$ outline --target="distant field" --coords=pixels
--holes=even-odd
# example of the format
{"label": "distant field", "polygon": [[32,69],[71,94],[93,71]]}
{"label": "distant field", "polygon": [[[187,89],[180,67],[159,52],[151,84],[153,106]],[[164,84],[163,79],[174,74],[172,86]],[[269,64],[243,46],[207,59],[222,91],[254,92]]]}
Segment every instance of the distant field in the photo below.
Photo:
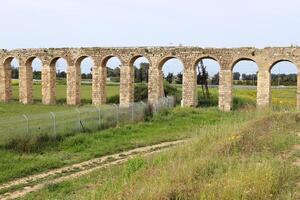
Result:
{"label": "distant field", "polygon": [[[46,106],[41,104],[42,99],[41,90],[41,85],[34,85],[33,88],[34,92],[33,94],[35,103],[32,105],[23,105],[18,103],[19,86],[15,85],[13,87],[13,97],[14,101],[8,104],[4,103],[0,103],[0,117],[3,116],[19,114],[30,113],[38,113],[45,112],[62,110],[73,109],[73,107],[68,106],[65,104],[66,100],[66,85],[58,85],[56,90],[57,94],[57,99],[58,105],[52,106]],[[279,106],[296,107],[296,87],[285,87],[287,88],[272,89],[272,105]],[[255,105],[256,101],[256,89],[235,88],[233,94],[234,98],[235,106],[245,103]],[[200,106],[218,106],[218,88],[210,88],[211,98],[209,99],[204,99],[202,96],[202,91],[199,85],[198,90],[200,102],[199,101]],[[81,95],[83,104],[91,104],[92,89],[92,85],[82,85],[81,90]],[[107,89],[107,98],[119,94],[119,85],[108,84]],[[181,85],[176,85],[177,88],[181,90]]]}
{"label": "distant field", "polygon": [[[34,93],[33,91],[33,96],[35,103],[31,105],[23,105],[18,102],[19,96],[19,88],[16,84],[13,87],[13,101],[9,103],[0,103],[0,117],[4,116],[20,114],[35,113],[44,113],[52,111],[59,111],[73,109],[74,107],[66,105],[66,85],[57,85],[56,96],[57,94],[57,100],[58,104],[49,106],[50,105],[42,105],[41,85],[34,85],[33,87]],[[92,89],[91,85],[82,85],[81,91],[82,99],[83,104],[91,104],[91,97]],[[107,88],[107,98],[119,94],[119,85],[108,85]]]}
{"label": "distant field", "polygon": [[[82,101],[91,103],[92,91],[92,86],[90,85],[82,85],[81,88],[81,95]],[[63,104],[63,102],[66,102],[66,91],[67,93],[66,85],[57,85],[56,93],[57,101]],[[41,85],[34,85],[33,88],[33,97],[35,102],[41,102],[42,100]],[[119,93],[119,86],[117,85],[108,85],[107,88],[107,96],[109,97],[115,95]],[[17,101],[19,98],[19,86],[15,85],[13,87],[13,99]]]}

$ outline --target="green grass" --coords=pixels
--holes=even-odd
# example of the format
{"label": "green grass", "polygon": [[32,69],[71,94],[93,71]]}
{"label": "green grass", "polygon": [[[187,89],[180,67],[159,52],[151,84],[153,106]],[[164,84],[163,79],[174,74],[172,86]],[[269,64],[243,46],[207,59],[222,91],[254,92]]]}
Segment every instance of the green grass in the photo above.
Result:
{"label": "green grass", "polygon": [[[90,85],[82,84],[81,87],[81,97],[83,102],[87,103],[91,103],[92,91],[92,86]],[[56,97],[58,102],[62,104],[66,102],[66,94],[67,90],[66,89],[66,85],[57,85],[56,92]],[[40,103],[41,103],[42,99],[41,89],[41,85],[40,84],[37,84],[33,85],[33,97],[35,102]],[[119,87],[118,85],[114,85],[110,84],[108,85],[107,86],[107,95],[108,97],[113,96],[119,93]],[[19,97],[19,86],[17,85],[13,85],[13,99],[16,101],[18,101]]]}
{"label": "green grass", "polygon": [[[34,85],[33,88],[34,92],[33,94],[35,103],[31,105],[23,105],[18,103],[18,93],[19,93],[17,85],[13,85],[13,97],[14,101],[8,104],[6,103],[0,103],[0,117],[3,116],[19,114],[26,114],[39,113],[43,112],[46,113],[50,111],[66,110],[73,109],[65,104],[66,100],[66,85],[57,85],[57,97],[58,105],[52,106],[46,106],[41,104],[41,85]],[[286,87],[288,88],[276,89],[272,89],[272,104],[276,106],[296,107],[296,87]],[[242,102],[249,104],[256,105],[256,90],[252,89],[234,89],[233,95],[234,99],[235,105]],[[201,89],[199,86],[198,90],[199,96],[199,103],[200,107],[207,106],[218,106],[218,88],[210,88],[210,92],[212,97],[209,99],[203,99]],[[91,103],[91,92],[92,90],[91,85],[82,85],[81,92],[82,90],[82,101],[85,105]],[[119,86],[115,84],[107,84],[107,98],[110,98],[119,94]],[[181,90],[181,86],[176,86]]]}
{"label": "green grass", "polygon": [[[187,124],[192,126],[193,122],[198,121],[198,128],[194,127],[190,129],[185,128],[181,130],[182,134],[194,135],[194,141],[190,144],[178,147],[166,152],[146,158],[138,157],[133,159],[122,165],[99,170],[76,179],[57,184],[52,184],[38,192],[28,195],[25,199],[135,199],[200,199],[207,200],[220,199],[224,200],[255,199],[283,199],[298,199],[295,195],[295,184],[300,178],[300,170],[292,165],[291,159],[282,160],[282,156],[292,150],[293,145],[300,143],[299,139],[295,134],[300,131],[300,124],[295,121],[295,113],[289,112],[254,112],[252,108],[224,115],[214,110],[206,109],[201,111],[194,109],[176,109],[169,114],[160,116],[152,122],[164,119],[174,126],[169,118],[177,122],[187,116],[191,122],[183,120]],[[204,117],[201,121],[200,116]]]}
{"label": "green grass", "polygon": [[[213,145],[222,144],[231,133],[242,135],[245,133],[239,131],[239,127],[244,126],[254,126],[252,121],[269,115],[269,113],[256,113],[254,108],[242,110],[236,110],[230,113],[224,113],[217,110],[217,100],[218,96],[217,89],[211,89],[212,98],[208,100],[203,99],[200,94],[200,109],[183,109],[177,108],[171,111],[165,111],[144,123],[131,124],[92,133],[80,133],[76,135],[45,143],[37,152],[25,153],[21,153],[14,151],[0,148],[0,183],[1,183],[20,177],[79,162],[104,155],[110,154],[137,147],[189,137],[197,137],[201,141],[202,135],[206,141],[194,144],[190,147],[184,147],[188,151],[179,150],[176,154],[182,151],[181,160],[176,160],[176,156],[172,154],[159,157],[164,165],[172,167],[171,163],[167,162],[169,156],[172,161],[180,166],[180,161],[189,163],[191,160],[184,160],[183,157],[196,159],[192,156],[203,157],[207,160],[199,160],[199,165],[207,168],[206,161],[214,163],[217,160],[210,160],[220,155],[214,155],[205,156]],[[71,109],[75,108],[62,104],[51,106],[46,106],[41,104],[40,85],[34,85],[34,96],[36,103],[32,105],[22,105],[16,102],[16,101],[8,104],[0,103],[0,116],[8,116],[19,115],[25,113],[43,113],[51,111],[58,111]],[[68,199],[77,198],[65,191],[75,191],[78,186],[81,192],[81,187],[85,188],[87,184],[91,184],[86,178],[75,183],[65,182],[57,188],[54,186],[49,186],[49,190],[43,190],[40,197],[55,198],[61,198],[66,194]],[[272,90],[273,104],[280,105],[296,106],[296,87],[289,89],[282,89]],[[234,92],[234,99],[236,107],[239,105],[255,105],[256,99],[256,91],[236,89]],[[122,181],[116,182],[108,181],[104,188],[107,188],[107,193],[95,185],[96,190],[91,191],[98,197],[102,197],[106,195],[114,200],[111,185],[116,185],[116,191],[123,193],[122,189],[124,185]],[[118,181],[120,176],[123,181],[123,166],[110,169],[108,172],[111,176],[98,172],[99,176],[94,176],[105,180],[110,180],[113,176]],[[275,144],[281,145],[283,150],[289,148],[293,140],[290,136],[285,137],[281,135],[277,137],[269,139],[270,144]],[[131,179],[131,174],[136,174],[130,170],[136,171],[154,161],[143,160],[144,164],[139,161],[132,161],[137,163],[132,164],[126,172],[129,183],[139,180]],[[228,154],[220,159],[220,166],[224,162],[229,164],[224,167],[230,168],[234,164],[237,169],[244,166],[239,166],[236,160],[232,163],[225,159],[228,157],[235,159],[235,155]],[[83,85],[82,89],[84,102],[89,102],[91,95],[91,85]],[[58,87],[57,95],[61,103],[65,97],[65,86],[62,85]],[[112,96],[118,94],[118,85],[108,85],[108,96]],[[271,165],[267,159],[269,166],[279,166],[275,170],[282,170],[281,165],[276,160],[272,160]],[[75,193],[79,199],[86,198],[93,198],[84,192],[81,194]],[[244,152],[237,148],[236,153],[244,157]],[[251,161],[248,168],[243,168],[245,173],[253,167]],[[14,87],[14,98],[17,98],[17,87]],[[163,197],[170,197],[168,192],[163,191]],[[199,153],[191,153],[194,147]],[[262,140],[262,146],[266,145],[266,140]],[[208,108],[202,108],[205,106],[215,106]],[[264,152],[269,155],[270,150]],[[292,124],[296,131],[298,128]],[[277,129],[284,133],[283,129]],[[142,176],[148,176],[140,172]],[[168,176],[162,177],[168,180]],[[151,191],[158,195],[157,191]],[[165,188],[172,190],[173,187]],[[97,182],[96,178],[91,180]],[[136,198],[133,195],[128,197]],[[202,150],[207,147],[207,151]],[[191,172],[196,169],[191,168]],[[243,172],[239,176],[243,177]],[[185,192],[180,192],[185,196]],[[177,171],[171,171],[176,174]],[[179,185],[180,179],[177,180]],[[212,148],[210,152],[214,152]],[[175,190],[175,198],[177,194]],[[155,174],[159,177],[160,174]],[[204,187],[205,185],[198,184]],[[117,171],[121,169],[120,173]]]}
{"label": "green grass", "polygon": [[[58,104],[49,106],[41,103],[42,99],[41,90],[41,85],[34,85],[33,90],[34,104],[26,105],[20,104],[18,101],[19,97],[19,88],[17,85],[13,85],[13,101],[9,103],[0,103],[0,117],[12,116],[16,115],[25,114],[44,113],[48,113],[51,111],[55,112],[56,111],[60,111],[74,109],[74,107],[66,105],[66,85],[58,85],[56,90],[57,94],[57,100]],[[91,104],[91,92],[92,90],[91,85],[82,85],[81,92],[82,90],[82,100],[84,104]],[[119,94],[119,85],[107,85],[107,96],[108,98],[115,95]]]}
{"label": "green grass", "polygon": [[192,112],[187,111],[183,113],[180,109],[176,109],[170,114],[166,113],[163,117],[157,116],[148,122],[128,125],[117,128],[113,128],[101,131],[90,133],[80,133],[76,135],[64,138],[62,140],[46,142],[39,151],[35,153],[20,153],[10,150],[6,150],[0,147],[0,182],[4,182],[14,178],[23,176],[66,165],[113,153],[136,147],[162,142],[163,141],[174,140],[191,136],[192,135],[184,130],[192,130],[201,127],[205,124],[217,123],[220,119],[233,114],[219,112],[215,107],[207,110],[195,110]]}

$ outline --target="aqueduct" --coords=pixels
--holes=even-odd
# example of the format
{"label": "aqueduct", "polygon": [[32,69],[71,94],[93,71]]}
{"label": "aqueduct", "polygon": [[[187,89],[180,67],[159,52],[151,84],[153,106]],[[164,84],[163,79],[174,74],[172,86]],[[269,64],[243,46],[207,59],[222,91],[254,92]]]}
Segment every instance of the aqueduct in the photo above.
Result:
{"label": "aqueduct", "polygon": [[300,108],[300,75],[299,71],[300,63],[300,47],[270,47],[262,49],[252,48],[210,48],[188,47],[138,47],[136,48],[64,48],[32,49],[0,50],[0,100],[4,102],[10,101],[12,97],[11,70],[10,63],[13,58],[19,59],[19,98],[21,103],[28,104],[33,102],[33,92],[32,63],[33,59],[38,58],[42,61],[42,102],[45,104],[55,104],[56,71],[55,67],[55,63],[59,58],[63,58],[68,62],[67,75],[67,104],[72,105],[79,105],[81,100],[80,95],[81,76],[80,63],[84,58],[91,57],[95,63],[92,72],[92,100],[93,104],[98,105],[105,104],[106,100],[106,63],[110,57],[117,57],[121,61],[120,82],[120,106],[129,106],[134,100],[134,70],[133,65],[134,61],[140,57],[144,57],[148,59],[149,65],[148,100],[150,104],[155,103],[163,94],[163,74],[161,70],[163,63],[172,58],[177,58],[182,62],[184,67],[183,74],[182,106],[197,106],[196,64],[201,59],[209,58],[218,62],[220,66],[219,97],[219,110],[228,111],[232,109],[232,71],[234,64],[242,60],[249,60],[253,61],[258,65],[257,102],[257,107],[265,107],[270,105],[271,78],[270,73],[271,68],[277,63],[281,61],[288,61],[294,63],[297,67],[298,72],[297,79],[297,108]]}

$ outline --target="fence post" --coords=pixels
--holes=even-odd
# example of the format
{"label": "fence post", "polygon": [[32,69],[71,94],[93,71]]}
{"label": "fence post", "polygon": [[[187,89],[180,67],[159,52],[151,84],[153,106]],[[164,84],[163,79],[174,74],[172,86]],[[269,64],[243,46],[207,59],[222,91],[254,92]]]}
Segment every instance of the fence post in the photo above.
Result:
{"label": "fence post", "polygon": [[25,118],[27,127],[26,130],[27,128],[27,134],[29,134],[29,119],[24,113],[23,116]]}
{"label": "fence post", "polygon": [[78,114],[78,123],[79,131],[81,126],[81,121],[80,110],[77,108],[75,108],[75,109]]}
{"label": "fence post", "polygon": [[52,112],[50,112],[51,117],[52,115],[53,123],[53,129],[54,137],[56,138],[57,133],[56,130],[56,117],[54,113]]}

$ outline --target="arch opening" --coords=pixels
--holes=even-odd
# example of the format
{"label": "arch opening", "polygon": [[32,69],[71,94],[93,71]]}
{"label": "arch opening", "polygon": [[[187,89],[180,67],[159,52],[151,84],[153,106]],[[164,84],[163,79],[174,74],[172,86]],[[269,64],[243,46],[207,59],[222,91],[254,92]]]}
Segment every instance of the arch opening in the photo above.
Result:
{"label": "arch opening", "polygon": [[296,107],[297,104],[299,104],[297,97],[297,89],[299,90],[299,88],[297,88],[297,81],[298,77],[297,78],[298,71],[297,66],[292,62],[288,60],[281,60],[277,61],[272,65],[270,69],[271,83],[271,99],[270,97],[272,106],[289,107]]}
{"label": "arch opening", "polygon": [[106,102],[109,103],[119,104],[120,100],[120,71],[122,64],[119,58],[115,56],[108,56],[102,61],[101,66],[102,67],[106,68],[105,93],[106,98]]}
{"label": "arch opening", "polygon": [[42,89],[41,85],[42,73],[42,61],[37,57],[32,57],[28,59],[27,60],[25,64],[25,65],[28,71],[28,73],[32,74],[32,86],[31,91],[32,89],[32,95],[33,101],[41,102],[42,100]]}
{"label": "arch opening", "polygon": [[177,103],[181,103],[183,95],[183,76],[184,66],[182,62],[179,58],[175,57],[166,57],[161,61],[159,65],[160,73],[159,75],[161,80],[159,84],[160,84],[159,88],[161,97],[166,96],[173,96],[177,99],[176,100]]}
{"label": "arch opening", "polygon": [[219,62],[215,59],[211,57],[205,57],[197,60],[195,64],[196,72],[197,85],[197,89],[198,105],[201,107],[213,106],[217,106],[218,104],[218,94],[219,76],[220,66]]}
{"label": "arch opening", "polygon": [[134,69],[134,100],[135,102],[142,101],[147,101],[148,97],[148,84],[149,72],[149,68],[150,64],[148,59],[146,57],[140,56],[135,56],[130,63],[130,67],[133,67]]}
{"label": "arch opening", "polygon": [[65,58],[58,57],[54,59],[53,59],[50,64],[50,68],[54,70],[55,72],[55,99],[57,103],[62,104],[66,103],[67,91],[67,72],[68,64]]}
{"label": "arch opening", "polygon": [[250,105],[256,105],[257,93],[257,80],[259,67],[255,61],[251,59],[244,58],[237,61],[236,61],[232,67],[232,79],[233,83],[232,90],[233,109],[237,108],[241,106]]}
{"label": "arch opening", "polygon": [[76,68],[80,71],[80,80],[81,78],[80,85],[80,95],[81,103],[86,104],[91,104],[92,102],[92,72],[94,65],[94,61],[91,57],[87,56],[83,56],[79,58],[78,58],[75,64]]}
{"label": "arch opening", "polygon": [[4,92],[5,92],[5,94],[7,101],[13,100],[14,101],[18,101],[19,99],[19,74],[20,66],[19,61],[17,58],[13,57],[9,57],[4,61],[4,65],[6,76],[6,77],[10,77],[6,80],[6,83],[5,84],[7,85]]}

